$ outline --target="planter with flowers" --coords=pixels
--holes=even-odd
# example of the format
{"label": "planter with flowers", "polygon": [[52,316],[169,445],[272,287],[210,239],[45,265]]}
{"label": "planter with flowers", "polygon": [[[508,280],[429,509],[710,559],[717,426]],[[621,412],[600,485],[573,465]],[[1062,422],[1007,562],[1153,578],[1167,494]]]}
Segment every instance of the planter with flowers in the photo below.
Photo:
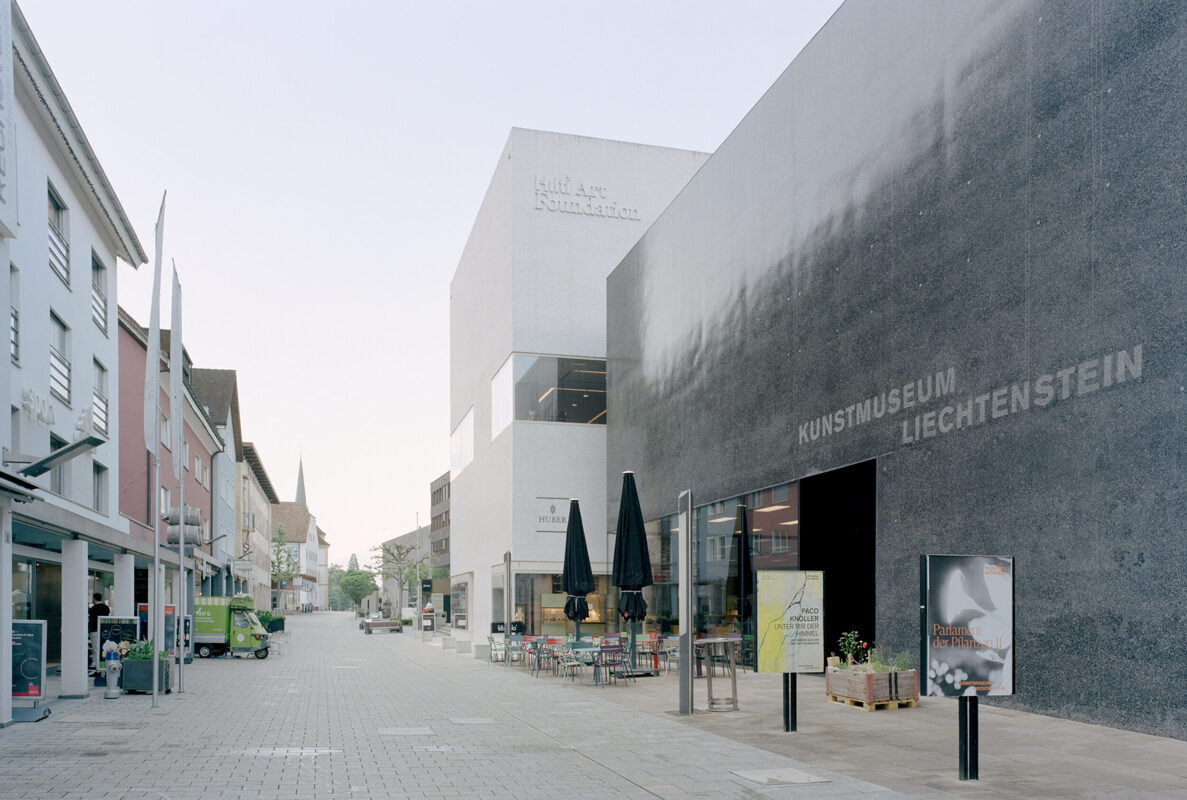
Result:
{"label": "planter with flowers", "polygon": [[848,632],[839,637],[838,648],[844,657],[831,656],[826,669],[826,693],[831,701],[841,704],[861,707],[868,711],[880,708],[916,707],[919,696],[918,671],[909,668],[910,654],[903,652],[890,659],[883,658],[868,642],[861,641],[857,632]]}
{"label": "planter with flowers", "polygon": [[[128,647],[126,653],[121,653],[121,684],[123,691],[152,693],[152,661],[154,650],[152,639],[139,640]],[[159,666],[158,692],[170,692],[171,656],[170,651],[160,651],[157,655]]]}

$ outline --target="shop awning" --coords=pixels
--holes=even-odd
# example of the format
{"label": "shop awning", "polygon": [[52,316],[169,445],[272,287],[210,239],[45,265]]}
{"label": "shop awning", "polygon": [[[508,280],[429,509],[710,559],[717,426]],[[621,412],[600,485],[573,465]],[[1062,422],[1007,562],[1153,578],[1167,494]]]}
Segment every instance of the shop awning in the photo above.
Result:
{"label": "shop awning", "polygon": [[0,494],[11,498],[16,502],[32,502],[36,497],[32,492],[40,487],[18,476],[0,469]]}

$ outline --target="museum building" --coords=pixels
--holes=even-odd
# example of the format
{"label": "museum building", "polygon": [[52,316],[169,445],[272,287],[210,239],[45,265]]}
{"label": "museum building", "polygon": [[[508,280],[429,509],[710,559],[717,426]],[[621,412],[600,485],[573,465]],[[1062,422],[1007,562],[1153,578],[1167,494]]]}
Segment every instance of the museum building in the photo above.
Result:
{"label": "museum building", "polygon": [[1187,237],[1185,218],[1187,88],[1182,63],[1187,6],[1151,2],[851,2],[845,2],[607,278],[606,530],[613,529],[622,470],[635,470],[658,584],[649,593],[652,625],[666,626],[675,610],[676,498],[687,489],[694,495],[697,580],[695,629],[705,634],[737,630],[740,621],[738,505],[746,505],[754,567],[824,570],[826,651],[842,631],[856,630],[883,650],[919,652],[920,557],[925,554],[1001,555],[1014,558],[1013,694],[988,703],[1187,739],[1183,622],[1187,617],[1187,549],[1184,484],[1187,455]]}
{"label": "museum building", "polygon": [[597,589],[590,597],[593,617],[581,627],[588,633],[604,629],[615,603],[608,581],[610,554],[601,521],[606,506],[605,467],[606,429],[606,277],[708,156],[702,153],[517,128],[511,131],[450,285],[450,418],[449,531],[450,606],[454,636],[484,645],[494,623],[504,624],[504,553],[511,553],[514,622],[533,635],[565,633],[572,625],[564,616],[560,582],[570,497],[580,501]]}

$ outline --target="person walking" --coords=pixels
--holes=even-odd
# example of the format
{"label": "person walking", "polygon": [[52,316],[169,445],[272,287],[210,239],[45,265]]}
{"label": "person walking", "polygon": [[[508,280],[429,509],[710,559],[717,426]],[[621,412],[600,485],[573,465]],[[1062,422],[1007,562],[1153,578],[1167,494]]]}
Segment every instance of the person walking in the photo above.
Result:
{"label": "person walking", "polygon": [[90,663],[92,673],[96,673],[99,668],[100,661],[99,654],[99,618],[105,616],[111,616],[110,607],[103,602],[101,593],[95,592],[93,596],[93,602],[89,609],[89,617]]}

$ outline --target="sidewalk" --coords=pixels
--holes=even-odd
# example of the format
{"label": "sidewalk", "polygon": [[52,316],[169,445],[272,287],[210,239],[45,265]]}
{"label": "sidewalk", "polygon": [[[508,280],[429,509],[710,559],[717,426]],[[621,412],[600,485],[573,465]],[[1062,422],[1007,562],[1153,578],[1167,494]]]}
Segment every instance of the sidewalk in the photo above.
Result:
{"label": "sidewalk", "polygon": [[[146,694],[105,701],[99,688],[85,700],[58,700],[48,720],[0,729],[0,798],[229,798],[265,800],[284,798],[743,798],[1038,797],[1187,797],[1187,743],[982,707],[980,782],[956,780],[956,701],[926,698],[917,709],[872,712],[826,704],[820,679],[804,676],[799,681],[799,732],[783,733],[779,677],[740,673],[740,711],[677,717],[676,673],[608,687],[594,687],[480,661],[402,633],[364,635],[350,614],[319,613],[290,618],[291,650],[267,659],[198,659],[185,670],[185,693],[162,696],[156,710]],[[704,687],[697,681],[698,706],[704,704]]]}
{"label": "sidewalk", "polygon": [[[957,701],[953,698],[922,698],[918,708],[870,711],[830,703],[825,696],[823,676],[801,675],[797,683],[797,732],[783,732],[781,676],[738,672],[739,712],[708,712],[703,679],[694,681],[696,715],[689,717],[672,716],[687,726],[915,796],[923,797],[1014,798],[1187,798],[1187,742],[992,707],[979,703],[980,758],[979,781],[958,781]],[[676,672],[626,685],[585,689],[598,695],[609,696],[622,705],[657,715],[673,715],[679,704]],[[728,679],[716,679],[714,692],[728,691]]]}
{"label": "sidewalk", "polygon": [[668,715],[622,705],[631,689],[585,690],[548,677],[533,678],[519,670],[506,670],[398,633],[363,635],[352,615],[323,613],[290,618],[291,650],[265,659],[199,659],[185,669],[185,693],[162,696],[155,710],[148,695],[127,695],[117,700],[102,700],[103,689],[92,689],[89,699],[56,701],[50,719],[0,730],[0,798],[21,798],[277,798],[631,798],[893,798],[901,794],[686,725]]}

